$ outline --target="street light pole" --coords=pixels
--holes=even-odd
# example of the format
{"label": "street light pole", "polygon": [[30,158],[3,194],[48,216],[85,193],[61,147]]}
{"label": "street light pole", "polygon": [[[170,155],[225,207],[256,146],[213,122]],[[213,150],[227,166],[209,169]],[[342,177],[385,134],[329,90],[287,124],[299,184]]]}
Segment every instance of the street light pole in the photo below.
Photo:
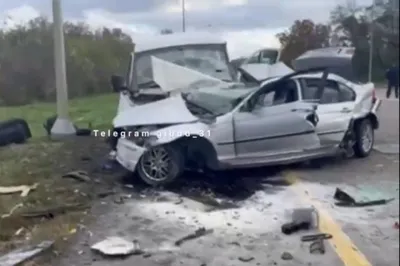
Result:
{"label": "street light pole", "polygon": [[182,31],[185,32],[186,28],[186,19],[185,14],[186,16],[185,12],[186,14],[185,5],[185,0],[182,0]]}
{"label": "street light pole", "polygon": [[373,63],[373,59],[374,39],[374,20],[375,18],[374,13],[375,15],[376,0],[373,0],[372,8],[371,13],[370,32],[370,37],[369,62],[368,77],[368,81],[371,82],[372,80],[372,72],[373,68],[372,67]]}
{"label": "street light pole", "polygon": [[68,111],[68,96],[67,85],[66,72],[65,53],[62,12],[61,0],[52,0],[53,19],[54,41],[54,62],[56,86],[57,110],[57,118],[51,130],[51,135],[58,136],[72,135],[76,133],[75,127],[69,118]]}

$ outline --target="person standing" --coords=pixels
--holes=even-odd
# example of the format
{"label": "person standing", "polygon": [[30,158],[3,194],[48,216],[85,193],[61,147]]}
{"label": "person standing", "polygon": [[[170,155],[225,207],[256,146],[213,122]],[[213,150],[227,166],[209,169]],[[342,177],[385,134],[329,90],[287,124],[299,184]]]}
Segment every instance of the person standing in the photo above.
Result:
{"label": "person standing", "polygon": [[389,68],[386,73],[387,84],[387,88],[386,97],[389,98],[390,98],[392,90],[393,89],[394,89],[395,97],[398,98],[399,94],[399,67],[394,64]]}

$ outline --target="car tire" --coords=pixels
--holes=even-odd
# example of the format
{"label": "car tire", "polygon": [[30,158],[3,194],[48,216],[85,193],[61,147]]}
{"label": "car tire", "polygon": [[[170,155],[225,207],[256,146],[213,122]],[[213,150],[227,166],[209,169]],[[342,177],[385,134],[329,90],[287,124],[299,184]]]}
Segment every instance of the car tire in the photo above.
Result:
{"label": "car tire", "polygon": [[356,156],[360,158],[363,158],[369,156],[373,148],[374,142],[374,131],[372,123],[373,122],[369,119],[364,119],[355,124],[354,133],[355,131],[355,138],[354,151]]}
{"label": "car tire", "polygon": [[7,121],[0,123],[0,146],[5,146],[13,143],[20,144],[25,143],[27,139],[32,137],[30,129],[27,122],[25,120],[21,119],[12,119]]}
{"label": "car tire", "polygon": [[[138,163],[137,170],[138,175],[143,181],[149,185],[154,186],[164,186],[173,182],[183,173],[184,169],[184,158],[182,152],[177,148],[173,146],[169,145],[162,145],[153,147],[147,151],[142,156]],[[153,166],[159,170],[150,170],[152,160],[154,161]],[[155,174],[158,171],[159,177]],[[163,171],[159,169],[163,167]]]}

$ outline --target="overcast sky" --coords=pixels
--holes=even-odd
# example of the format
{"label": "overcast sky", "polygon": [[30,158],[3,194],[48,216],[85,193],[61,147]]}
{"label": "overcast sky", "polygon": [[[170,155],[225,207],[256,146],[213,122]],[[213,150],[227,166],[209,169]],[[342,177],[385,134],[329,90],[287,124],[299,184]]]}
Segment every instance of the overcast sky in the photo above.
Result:
{"label": "overcast sky", "polygon": [[[330,10],[338,4],[344,4],[350,0],[186,0],[186,20],[187,30],[194,31],[220,31],[227,41],[232,57],[249,54],[254,50],[266,46],[275,46],[279,44],[274,37],[275,33],[283,30],[291,25],[294,20],[308,18],[318,22],[324,22],[328,20]],[[181,0],[62,0],[64,18],[70,20],[83,20],[94,26],[100,26],[119,27],[133,35],[135,32],[148,33],[158,32],[163,28],[169,28],[175,31],[182,31]],[[19,23],[41,14],[48,16],[51,15],[51,0],[14,0],[10,1],[0,0],[0,18],[10,17],[13,21]],[[373,0],[357,0],[356,4],[368,4]],[[8,19],[8,25],[13,23]]]}

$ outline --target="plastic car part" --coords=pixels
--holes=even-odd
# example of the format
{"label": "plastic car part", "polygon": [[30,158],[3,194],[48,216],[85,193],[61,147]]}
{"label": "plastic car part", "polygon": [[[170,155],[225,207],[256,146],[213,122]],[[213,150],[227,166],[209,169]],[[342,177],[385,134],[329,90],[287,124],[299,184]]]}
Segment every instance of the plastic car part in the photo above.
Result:
{"label": "plastic car part", "polygon": [[283,234],[289,235],[298,231],[302,230],[306,230],[310,229],[311,226],[309,222],[302,222],[298,223],[293,222],[289,223],[282,225],[281,230]]}
{"label": "plastic car part", "polygon": [[323,239],[319,239],[310,244],[309,249],[310,253],[313,254],[317,253],[321,254],[325,254],[325,247]]}
{"label": "plastic car part", "polygon": [[28,139],[32,137],[32,135],[29,127],[26,121],[22,119],[12,119],[7,121],[0,123],[0,146],[3,146],[8,145],[14,143],[23,143]]}

